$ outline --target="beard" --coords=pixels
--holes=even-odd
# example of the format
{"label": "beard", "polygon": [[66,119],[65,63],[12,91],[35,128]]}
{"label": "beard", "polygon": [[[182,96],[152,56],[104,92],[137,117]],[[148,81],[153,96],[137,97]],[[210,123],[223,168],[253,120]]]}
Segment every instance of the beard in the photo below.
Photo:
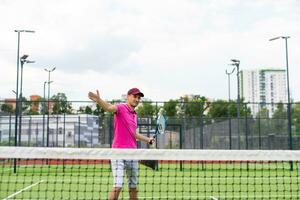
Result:
{"label": "beard", "polygon": [[132,102],[130,105],[134,108],[138,106],[139,102]]}

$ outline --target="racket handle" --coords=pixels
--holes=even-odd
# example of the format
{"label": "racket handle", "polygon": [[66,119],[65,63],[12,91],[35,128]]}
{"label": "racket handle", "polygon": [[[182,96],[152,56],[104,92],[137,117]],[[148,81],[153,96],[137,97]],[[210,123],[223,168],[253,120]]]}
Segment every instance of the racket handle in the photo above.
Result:
{"label": "racket handle", "polygon": [[[149,143],[151,146],[153,144],[153,140],[152,139]],[[153,138],[154,140],[156,137],[156,135],[154,135]]]}

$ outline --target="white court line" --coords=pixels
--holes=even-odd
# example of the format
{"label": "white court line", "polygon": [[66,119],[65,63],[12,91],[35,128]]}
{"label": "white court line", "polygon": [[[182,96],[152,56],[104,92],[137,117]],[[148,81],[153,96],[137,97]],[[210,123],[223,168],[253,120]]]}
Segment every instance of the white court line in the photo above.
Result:
{"label": "white court line", "polygon": [[[222,199],[227,199],[225,198],[234,199],[258,199],[256,198],[262,199],[269,198],[273,199],[284,198],[297,198],[300,196],[296,195],[273,195],[267,196],[269,195],[262,196],[264,195],[259,195],[257,196],[220,196],[219,198]],[[138,196],[138,198],[145,199],[177,199],[175,198],[184,199],[205,199],[210,198],[213,200],[217,200],[219,199],[217,197],[211,196],[169,196],[151,197],[146,197]],[[126,197],[122,199],[129,199],[129,197]]]}
{"label": "white court line", "polygon": [[34,187],[34,186],[39,184],[40,183],[44,181],[42,180],[38,182],[28,186],[27,187],[22,189],[15,193],[14,193],[7,197],[2,200],[7,200],[15,196],[24,191],[30,189],[28,188]]}

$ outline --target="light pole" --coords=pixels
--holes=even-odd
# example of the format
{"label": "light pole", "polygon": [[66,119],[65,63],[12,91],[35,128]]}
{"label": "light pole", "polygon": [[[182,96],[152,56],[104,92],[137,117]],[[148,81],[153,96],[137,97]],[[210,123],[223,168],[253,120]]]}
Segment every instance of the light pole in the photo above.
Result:
{"label": "light pole", "polygon": [[43,129],[42,144],[44,148],[45,129],[45,117],[46,105],[45,98],[46,100],[45,95],[45,90],[46,84],[47,82],[45,81],[43,85]]}
{"label": "light pole", "polygon": [[239,69],[240,61],[236,59],[231,59],[232,63],[231,65],[235,66],[237,70],[237,126],[238,142],[238,149],[242,148],[240,146],[240,79],[239,75],[240,73]]}
{"label": "light pole", "polygon": [[230,102],[231,99],[230,94],[230,76],[235,70],[235,68],[232,68],[234,69],[230,72],[226,71],[228,70],[225,71],[227,76],[228,76],[228,101]]}
{"label": "light pole", "polygon": [[48,71],[48,83],[47,81],[48,85],[48,106],[47,111],[48,109],[47,116],[47,142],[46,140],[47,144],[47,147],[49,147],[49,118],[50,108],[49,110],[50,106],[50,85],[51,81],[50,80],[50,76],[51,72],[52,72],[57,68],[55,67],[51,69],[44,69],[47,73]]}
{"label": "light pole", "polygon": [[230,94],[230,75],[234,72],[235,68],[232,68],[234,69],[230,72],[226,71],[228,70],[225,71],[228,78],[228,115],[229,131],[229,149],[232,149],[232,139],[231,124],[230,108],[230,103],[231,99]]}
{"label": "light pole", "polygon": [[[45,81],[44,80],[43,89],[43,111],[42,109],[43,115],[43,131],[42,146],[46,145],[45,144],[45,140],[44,142],[45,136],[45,120],[46,104],[46,93],[45,95],[46,91],[45,93],[46,88],[46,84],[49,82]],[[52,82],[54,81],[50,81],[50,85]]]}
{"label": "light pole", "polygon": [[285,41],[285,47],[286,67],[287,85],[288,105],[287,110],[288,124],[288,128],[289,146],[290,150],[294,149],[293,148],[292,133],[291,115],[291,108],[290,95],[289,78],[289,72],[288,55],[288,44],[287,40],[291,37],[289,36],[281,36],[277,37],[269,39],[269,41],[273,41],[279,39],[284,39]]}
{"label": "light pole", "polygon": [[27,60],[28,56],[28,55],[24,54],[26,55],[24,55],[20,58],[21,66],[20,84],[20,88],[19,101],[19,106],[20,104],[19,109],[19,134],[18,136],[19,146],[21,145],[21,141],[22,127],[22,111],[23,109],[22,104],[23,92],[22,94],[23,82],[23,67],[25,63],[35,63],[35,61],[33,61]]}
{"label": "light pole", "polygon": [[[16,87],[16,100],[15,117],[15,146],[19,145],[18,144],[17,138],[18,124],[18,116],[19,110],[18,101],[19,92],[18,94],[19,88],[19,63],[20,59],[19,55],[20,51],[20,34],[24,32],[27,33],[33,33],[36,31],[28,30],[13,30],[18,34],[17,47],[17,70]],[[14,169],[14,172],[16,172],[16,169]]]}

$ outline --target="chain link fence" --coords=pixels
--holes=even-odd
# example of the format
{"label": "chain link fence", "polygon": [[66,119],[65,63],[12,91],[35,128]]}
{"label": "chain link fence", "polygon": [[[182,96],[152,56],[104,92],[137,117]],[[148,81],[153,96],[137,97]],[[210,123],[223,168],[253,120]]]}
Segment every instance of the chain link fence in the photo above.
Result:
{"label": "chain link fence", "polygon": [[[168,116],[168,123],[166,133],[157,137],[156,148],[209,149],[290,149],[289,144],[288,119],[284,112],[282,116],[278,117],[261,116],[250,114],[242,115],[239,119],[236,117],[210,117],[208,111],[199,116]],[[35,115],[23,114],[21,120],[18,125],[17,132],[15,134],[15,117],[14,113],[9,113],[1,112],[0,119],[0,145],[5,146],[69,147],[78,147],[107,148],[111,146],[113,138],[113,115],[109,114],[98,115],[90,114],[50,114],[48,123],[48,115]],[[155,131],[155,116],[158,107],[162,107],[163,103],[151,102],[156,109],[152,116],[144,116],[138,118],[138,131],[142,134],[149,136],[153,135]],[[300,122],[297,117],[299,114],[296,109],[292,114],[292,149],[300,149],[300,133],[297,128]],[[138,142],[139,148],[153,148],[153,146]]]}

